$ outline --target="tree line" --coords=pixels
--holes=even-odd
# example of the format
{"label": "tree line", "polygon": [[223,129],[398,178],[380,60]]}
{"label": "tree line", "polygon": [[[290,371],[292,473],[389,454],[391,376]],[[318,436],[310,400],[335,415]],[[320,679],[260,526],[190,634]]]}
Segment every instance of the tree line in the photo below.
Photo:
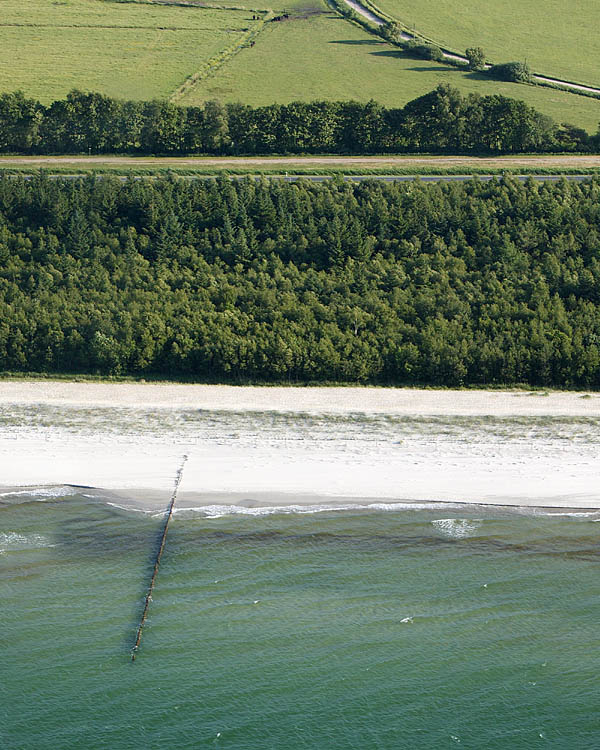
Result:
{"label": "tree line", "polygon": [[600,181],[543,183],[500,180],[442,184],[361,182],[354,185],[337,178],[325,183],[213,179],[185,181],[172,178],[120,182],[115,178],[52,179],[42,174],[31,179],[0,177],[0,370],[156,375],[214,381],[340,381],[452,385],[508,383],[600,387]]}
{"label": "tree line", "polygon": [[314,154],[419,153],[504,153],[570,151],[592,151],[600,147],[600,134],[592,137],[585,131],[568,124],[559,125],[523,102],[498,95],[461,94],[458,90],[441,84],[433,91],[410,102],[401,108],[386,108],[374,102],[296,102],[258,107],[209,101],[200,106],[181,107],[166,101],[123,101],[100,94],[75,91],[47,106],[18,92],[0,94],[0,153],[40,154],[109,153],[138,154]]}

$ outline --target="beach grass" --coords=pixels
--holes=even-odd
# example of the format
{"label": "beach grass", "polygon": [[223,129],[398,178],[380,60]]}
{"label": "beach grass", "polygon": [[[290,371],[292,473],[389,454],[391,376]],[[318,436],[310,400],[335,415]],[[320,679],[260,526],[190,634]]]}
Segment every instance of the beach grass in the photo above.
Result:
{"label": "beach grass", "polygon": [[421,165],[413,166],[350,167],[343,165],[319,166],[285,165],[276,165],[272,167],[221,167],[217,165],[211,165],[195,167],[145,167],[109,166],[100,167],[81,165],[75,167],[60,167],[41,170],[26,166],[2,167],[0,161],[0,175],[28,176],[43,173],[56,176],[81,177],[91,174],[121,177],[135,177],[153,179],[173,177],[186,178],[209,178],[221,175],[232,178],[247,177],[285,178],[292,176],[354,177],[413,176],[462,176],[466,177],[515,175],[526,176],[562,176],[577,175],[593,177],[600,175],[600,167],[537,167],[533,166],[517,167],[479,167],[465,166],[445,167]]}
{"label": "beach grass", "polygon": [[186,386],[268,388],[274,391],[298,388],[325,389],[359,389],[363,391],[376,390],[385,391],[411,390],[421,392],[430,391],[452,392],[517,392],[525,395],[546,397],[551,394],[576,393],[579,398],[586,400],[596,398],[599,391],[593,388],[583,390],[579,387],[538,386],[520,382],[510,383],[496,383],[455,386],[406,382],[400,383],[370,383],[351,381],[337,381],[285,380],[276,382],[265,380],[236,377],[226,381],[189,376],[169,377],[161,373],[138,375],[133,374],[119,375],[112,375],[89,373],[0,371],[0,401],[2,396],[2,383],[22,383],[70,383],[75,389],[77,384],[91,383],[106,384],[148,384]]}

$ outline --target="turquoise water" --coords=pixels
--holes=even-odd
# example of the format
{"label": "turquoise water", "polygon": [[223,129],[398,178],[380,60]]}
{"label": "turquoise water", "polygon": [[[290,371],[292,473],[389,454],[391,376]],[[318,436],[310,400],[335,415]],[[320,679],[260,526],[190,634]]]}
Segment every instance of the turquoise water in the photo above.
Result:
{"label": "turquoise water", "polygon": [[130,655],[163,519],[155,514],[127,511],[108,505],[92,493],[63,495],[10,495],[0,507],[0,639],[2,647],[0,690],[0,746],[4,750],[166,748],[447,748],[598,748],[599,600],[600,514],[552,515],[487,508],[430,506],[415,510],[338,512],[205,517],[200,513],[184,512],[173,519],[138,657],[132,665]]}

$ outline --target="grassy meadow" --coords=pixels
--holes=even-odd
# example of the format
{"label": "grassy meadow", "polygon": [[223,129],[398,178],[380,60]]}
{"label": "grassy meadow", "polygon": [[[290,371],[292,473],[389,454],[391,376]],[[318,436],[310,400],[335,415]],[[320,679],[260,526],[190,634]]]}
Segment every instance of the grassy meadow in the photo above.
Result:
{"label": "grassy meadow", "polygon": [[224,101],[241,101],[255,105],[298,100],[335,99],[375,100],[387,106],[400,106],[434,88],[440,83],[448,83],[460,89],[462,93],[498,94],[522,100],[559,122],[568,120],[595,133],[600,119],[600,101],[546,88],[492,81],[488,77],[429,61],[412,59],[353,24],[329,12],[283,23],[269,24],[257,39],[255,47],[244,49],[211,77],[192,89],[180,103],[189,104],[212,98]]}
{"label": "grassy meadow", "polygon": [[[333,99],[376,100],[387,106],[400,106],[446,81],[463,92],[496,93],[523,100],[558,121],[567,121],[595,133],[600,119],[600,101],[554,90],[499,82],[433,62],[412,59],[329,10],[321,0],[236,0],[234,10],[227,0],[211,0],[208,7],[97,0],[29,0],[25,7],[19,0],[0,0],[0,92],[20,89],[46,103],[63,96],[73,88],[98,91],[125,99],[173,98],[182,105],[216,99],[257,105],[298,100]],[[478,38],[466,34],[458,40],[442,33],[444,8],[449,14],[455,0],[440,0],[434,12],[421,7],[417,27],[458,47],[480,42],[492,55],[493,49],[482,36],[494,11],[489,7],[486,14],[466,9],[461,14],[480,29]],[[289,21],[259,25],[251,16],[269,10],[290,13]],[[409,22],[420,4],[408,0],[402,19]],[[399,16],[400,0],[382,0],[382,7]],[[583,74],[544,67],[544,71],[584,80]],[[503,60],[519,56],[509,47],[497,58]],[[564,51],[564,64],[576,64],[573,52]],[[581,6],[589,7],[589,18],[593,15],[591,0],[582,0]],[[255,29],[254,46],[248,45],[250,29]],[[543,33],[538,34],[540,49],[546,49]],[[517,7],[516,0],[505,0],[503,6]],[[507,23],[503,34],[508,38],[510,29]],[[453,29],[458,29],[459,21],[455,16]],[[535,0],[523,0],[529,7]],[[505,28],[496,22],[495,30]]]}
{"label": "grassy meadow", "polygon": [[166,98],[205,63],[236,42],[252,23],[252,13],[222,9],[108,2],[101,0],[29,0],[25,15],[23,3],[16,0],[0,0],[0,91],[21,90],[45,103],[62,97],[73,88],[99,91],[114,96],[133,99]]}
{"label": "grassy meadow", "polygon": [[561,0],[503,0],[495,3],[488,0],[437,0],[431,3],[420,0],[375,0],[378,7],[429,38],[460,51],[469,46],[482,46],[492,62],[504,62],[512,60],[527,60],[532,69],[542,74],[600,87],[600,70],[598,64],[600,53],[600,4],[595,0],[578,0],[572,3]]}

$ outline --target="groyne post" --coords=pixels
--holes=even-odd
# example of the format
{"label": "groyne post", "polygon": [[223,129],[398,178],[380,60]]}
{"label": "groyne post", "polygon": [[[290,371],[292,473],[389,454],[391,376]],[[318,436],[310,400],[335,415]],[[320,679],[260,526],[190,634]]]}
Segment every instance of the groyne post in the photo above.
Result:
{"label": "groyne post", "polygon": [[146,621],[153,590],[158,572],[161,558],[165,546],[168,530],[184,468],[188,456],[184,455],[181,463],[176,475],[174,488],[166,514],[166,518],[162,533],[159,547],[155,559],[153,571],[142,614],[139,624],[136,639],[131,654],[132,663],[136,658],[136,654],[140,644],[144,625]]}

